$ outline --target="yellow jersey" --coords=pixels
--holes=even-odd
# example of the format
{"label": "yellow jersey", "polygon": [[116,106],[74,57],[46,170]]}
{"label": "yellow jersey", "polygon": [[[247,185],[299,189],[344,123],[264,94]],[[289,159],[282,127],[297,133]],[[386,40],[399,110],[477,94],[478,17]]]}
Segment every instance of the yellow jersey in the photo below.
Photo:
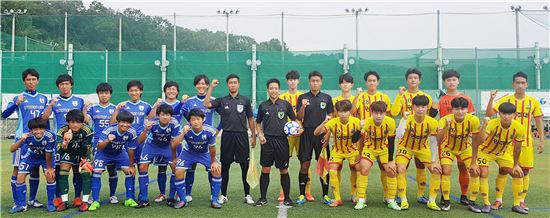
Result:
{"label": "yellow jersey", "polygon": [[370,107],[371,103],[375,102],[376,101],[382,101],[386,103],[387,107],[387,111],[390,112],[391,110],[391,104],[389,96],[383,93],[379,92],[377,92],[373,95],[371,95],[367,92],[363,92],[358,96],[356,108],[357,108],[357,114],[356,112],[357,117],[361,120],[365,120],[369,117],[371,116]]}
{"label": "yellow jersey", "polygon": [[429,116],[425,116],[424,120],[418,123],[414,118],[414,116],[408,116],[405,126],[405,130],[403,138],[401,138],[399,142],[399,146],[402,147],[408,148],[412,150],[419,150],[427,147],[427,142],[429,137],[437,135],[438,124],[437,120]]}
{"label": "yellow jersey", "polygon": [[279,96],[279,98],[286,101],[290,103],[296,115],[296,112],[297,100],[300,95],[304,93],[300,92],[300,91],[295,92],[297,93],[291,94],[288,92],[285,93]]}
{"label": "yellow jersey", "polygon": [[348,154],[358,150],[358,148],[355,143],[352,142],[352,136],[355,131],[360,131],[360,121],[357,117],[350,116],[347,123],[342,123],[338,117],[333,118],[327,122],[324,126],[327,131],[330,131],[334,138],[333,147],[337,152],[344,154]]}
{"label": "yellow jersey", "polygon": [[454,114],[449,114],[443,117],[439,121],[439,130],[444,129],[445,125],[447,125],[447,118],[452,118],[450,123],[447,132],[445,133],[441,147],[447,148],[458,152],[468,148],[471,144],[469,137],[473,134],[478,134],[480,131],[480,123],[479,118],[473,115],[468,113],[461,122],[457,122],[454,117]]}
{"label": "yellow jersey", "polygon": [[511,125],[507,128],[502,127],[501,118],[496,118],[489,121],[485,131],[488,135],[484,142],[480,145],[479,149],[485,153],[489,154],[502,155],[505,153],[508,146],[512,145],[512,141],[523,142],[525,139],[525,128],[518,122],[512,119]]}
{"label": "yellow jersey", "polygon": [[507,102],[514,104],[517,108],[514,120],[519,122],[524,127],[526,136],[526,140],[522,144],[522,146],[532,146],[531,121],[533,117],[538,117],[543,116],[541,106],[538,100],[531,96],[526,95],[522,100],[518,99],[512,94],[503,97],[497,101],[494,105],[495,111],[498,111],[498,108],[502,103]]}
{"label": "yellow jersey", "polygon": [[352,102],[353,104],[353,102],[355,98],[356,97],[352,95],[348,98],[345,98],[340,95],[341,96],[338,96],[334,98],[332,98],[333,104],[335,110],[333,111],[336,111],[335,107],[337,102],[344,100],[349,100],[351,104]]}
{"label": "yellow jersey", "polygon": [[413,114],[412,106],[413,107],[412,103],[412,99],[417,96],[419,95],[423,95],[427,96],[429,100],[428,109],[432,108],[433,101],[430,95],[422,91],[419,91],[415,93],[411,93],[407,91],[401,95],[398,95],[394,101],[394,102],[391,108],[391,115],[394,117],[400,114],[403,116],[404,112],[409,112],[409,116]]}
{"label": "yellow jersey", "polygon": [[395,136],[396,126],[394,119],[386,115],[380,125],[376,125],[373,117],[370,117],[365,120],[365,124],[361,132],[365,137],[365,147],[375,150],[380,150],[387,149],[388,141],[388,137]]}

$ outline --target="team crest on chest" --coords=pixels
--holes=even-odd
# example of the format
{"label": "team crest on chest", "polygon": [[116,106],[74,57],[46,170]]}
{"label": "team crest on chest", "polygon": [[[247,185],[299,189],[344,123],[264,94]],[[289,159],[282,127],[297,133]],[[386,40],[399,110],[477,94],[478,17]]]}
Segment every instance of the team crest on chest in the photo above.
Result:
{"label": "team crest on chest", "polygon": [[72,105],[75,106],[79,105],[78,104],[78,102],[76,101],[72,101]]}
{"label": "team crest on chest", "polygon": [[42,104],[43,104],[45,100],[43,99],[45,98],[39,98],[39,102]]}
{"label": "team crest on chest", "polygon": [[325,109],[326,107],[326,103],[324,102],[320,102],[320,107],[321,109]]}
{"label": "team crest on chest", "polygon": [[123,140],[125,141],[128,140],[128,136],[124,135],[126,136],[123,136]]}
{"label": "team crest on chest", "polygon": [[281,111],[282,112],[278,112],[278,117],[279,119],[283,119],[285,115],[285,113]]}
{"label": "team crest on chest", "polygon": [[44,140],[43,142],[42,140],[42,144],[44,147],[47,143],[48,142]]}
{"label": "team crest on chest", "polygon": [[206,140],[207,136],[203,134],[202,137],[201,135],[202,140]]}
{"label": "team crest on chest", "polygon": [[244,106],[242,105],[237,105],[237,110],[239,113],[243,112]]}
{"label": "team crest on chest", "polygon": [[114,109],[109,109],[109,113],[111,114],[114,113]]}
{"label": "team crest on chest", "polygon": [[171,132],[171,128],[167,128],[166,132],[169,133]]}
{"label": "team crest on chest", "polygon": [[144,106],[142,105],[140,105],[139,108],[140,111],[143,111],[144,110]]}

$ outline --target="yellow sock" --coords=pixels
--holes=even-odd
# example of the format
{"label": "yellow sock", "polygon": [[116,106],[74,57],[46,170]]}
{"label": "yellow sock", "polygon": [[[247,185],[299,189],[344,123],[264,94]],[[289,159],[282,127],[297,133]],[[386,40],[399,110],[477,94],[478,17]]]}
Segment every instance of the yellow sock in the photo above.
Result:
{"label": "yellow sock", "polygon": [[474,201],[474,203],[477,199],[477,196],[479,192],[480,188],[480,178],[478,177],[471,177],[469,183],[469,194],[470,192],[469,200]]}
{"label": "yellow sock", "polygon": [[311,170],[308,169],[308,181],[306,182],[305,193],[307,194],[311,194]]}
{"label": "yellow sock", "polygon": [[357,175],[357,197],[361,199],[366,199],[366,193],[368,185],[368,175],[365,176],[361,174]]}
{"label": "yellow sock", "polygon": [[350,177],[351,191],[351,195],[357,195],[357,181],[358,175],[356,175],[360,172],[353,170],[355,171],[350,171]]}
{"label": "yellow sock", "polygon": [[406,171],[405,173],[399,174],[397,176],[397,186],[398,194],[402,201],[407,201],[406,194],[407,183],[406,176]]}
{"label": "yellow sock", "polygon": [[523,189],[524,191],[523,183],[524,179],[522,178],[513,178],[512,181],[512,190],[514,195],[513,196],[514,206],[518,206],[523,195]]}
{"label": "yellow sock", "polygon": [[505,175],[498,174],[496,180],[496,200],[502,202],[504,191],[507,181],[508,175],[504,174]]}
{"label": "yellow sock", "polygon": [[382,186],[385,200],[386,199],[390,198],[389,197],[387,184],[387,175],[385,171],[381,170],[380,173],[380,179]]}
{"label": "yellow sock", "polygon": [[334,199],[337,200],[335,201],[341,200],[340,191],[340,181],[338,178],[338,171],[336,170],[331,170],[329,171],[330,177],[330,184],[333,190]]}
{"label": "yellow sock", "polygon": [[441,175],[439,174],[433,174],[430,176],[430,180],[429,197],[429,201],[434,202],[436,202],[435,201],[440,190],[441,184]]}
{"label": "yellow sock", "polygon": [[397,178],[395,177],[386,177],[387,181],[386,188],[387,186],[387,199],[395,199],[397,190]]}
{"label": "yellow sock", "polygon": [[450,200],[450,194],[451,184],[450,179],[451,181],[451,176],[449,175],[442,175],[441,178],[441,189],[442,195],[445,200]]}
{"label": "yellow sock", "polygon": [[417,169],[417,176],[416,181],[417,179],[417,184],[418,188],[417,197],[423,197],[425,192],[427,179],[426,170],[424,169]]}
{"label": "yellow sock", "polygon": [[488,178],[480,178],[480,191],[483,201],[485,205],[490,205],[489,196],[489,189]]}
{"label": "yellow sock", "polygon": [[529,183],[530,177],[529,179],[529,174],[525,175],[524,174],[523,181],[523,191],[522,198],[519,200],[522,202],[524,202],[527,193],[529,188]]}

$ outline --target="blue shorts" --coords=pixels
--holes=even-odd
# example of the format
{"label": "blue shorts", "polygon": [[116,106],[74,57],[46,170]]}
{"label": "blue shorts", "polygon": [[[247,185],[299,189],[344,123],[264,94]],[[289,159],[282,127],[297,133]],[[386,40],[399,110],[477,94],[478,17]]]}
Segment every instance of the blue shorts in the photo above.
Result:
{"label": "blue shorts", "polygon": [[[25,174],[29,174],[31,169],[36,168],[34,167],[41,166],[43,170],[44,171],[45,171],[47,167],[46,161],[45,159],[39,160],[34,159],[30,158],[23,158],[20,162],[18,170],[18,173]],[[50,164],[51,167],[55,169],[55,163],[53,157]]]}
{"label": "blue shorts", "polygon": [[129,168],[129,158],[127,153],[125,149],[122,152],[117,155],[113,155],[103,152],[97,152],[94,158],[93,164],[94,166],[93,170],[105,170],[107,165],[113,165],[113,164],[123,169],[128,168]]}
{"label": "blue shorts", "polygon": [[210,167],[211,163],[210,153],[199,153],[191,151],[186,150],[182,150],[181,154],[178,157],[178,162],[176,165],[176,169],[192,169],[192,165],[198,163],[202,165],[206,168],[207,171],[210,171]]}
{"label": "blue shorts", "polygon": [[172,162],[172,154],[171,149],[170,147],[166,148],[160,148],[150,144],[146,143],[144,143],[142,147],[141,154],[139,160],[139,164],[148,163],[152,163],[160,166],[164,166]]}
{"label": "blue shorts", "polygon": [[[13,152],[12,155],[12,166],[14,167],[18,167],[20,164],[22,159],[21,156],[24,155],[24,154],[21,148],[20,148]],[[16,137],[15,140],[16,143],[20,138],[21,137]],[[26,149],[25,150],[26,152]]]}

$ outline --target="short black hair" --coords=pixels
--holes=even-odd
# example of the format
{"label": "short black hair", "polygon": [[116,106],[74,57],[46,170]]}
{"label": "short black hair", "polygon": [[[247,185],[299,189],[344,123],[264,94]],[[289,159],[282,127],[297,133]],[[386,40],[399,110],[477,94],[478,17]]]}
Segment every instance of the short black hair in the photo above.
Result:
{"label": "short black hair", "polygon": [[321,80],[323,80],[323,75],[321,74],[322,73],[316,70],[315,70],[311,72],[310,72],[308,76],[308,79],[310,79],[315,76],[320,77]]}
{"label": "short black hair", "polygon": [[280,89],[280,81],[278,79],[274,78],[270,79],[269,79],[266,84],[266,87],[269,88],[269,85],[272,83],[276,83],[279,87]]}
{"label": "short black hair", "polygon": [[373,112],[386,112],[387,110],[388,105],[383,101],[376,101],[372,103],[371,103],[370,107]]}
{"label": "short black hair", "polygon": [[515,79],[519,77],[523,78],[527,81],[528,81],[528,77],[527,74],[524,73],[520,71],[520,72],[515,73],[513,76],[513,81],[515,81]]}
{"label": "short black hair", "polygon": [[291,70],[287,72],[285,78],[286,76],[286,80],[293,79],[299,79],[300,76],[298,71],[296,70]]}
{"label": "short black hair", "polygon": [[344,112],[346,111],[350,111],[352,107],[352,103],[349,100],[345,99],[347,100],[343,100],[336,102],[335,107],[336,111]]}
{"label": "short black hair", "polygon": [[39,79],[39,75],[38,71],[32,68],[29,68],[25,70],[22,73],[22,80],[25,81],[26,77],[30,75],[31,76],[33,76],[37,78],[38,79]]}
{"label": "short black hair", "polygon": [[516,106],[511,103],[507,102],[503,102],[498,108],[499,112],[505,114],[512,114],[516,112]]}
{"label": "short black hair", "polygon": [[133,114],[128,111],[124,110],[123,110],[118,113],[116,118],[117,122],[124,122],[133,123],[134,118]]}
{"label": "short black hair", "polygon": [[368,81],[367,80],[370,75],[374,75],[377,79],[378,80],[380,80],[380,78],[379,74],[375,71],[367,71],[364,75],[364,81]]}
{"label": "short black hair", "polygon": [[353,85],[354,81],[354,80],[352,76],[348,73],[344,73],[339,76],[339,84],[342,84],[344,82],[352,83]]}
{"label": "short black hair", "polygon": [[420,80],[422,76],[422,75],[421,71],[419,69],[415,68],[410,68],[406,71],[405,78],[406,80],[410,74],[417,74]]}
{"label": "short black hair", "polygon": [[208,85],[210,84],[210,80],[209,79],[206,75],[202,74],[200,74],[194,77],[193,85],[196,86],[201,80],[205,80],[203,81]]}
{"label": "short black hair", "polygon": [[205,118],[205,114],[201,109],[195,108],[196,109],[192,109],[189,113],[189,116],[188,114],[189,119],[193,116],[197,116],[202,118],[203,119]]}
{"label": "short black hair", "polygon": [[240,81],[240,79],[238,75],[234,74],[229,74],[226,78],[226,84],[230,79],[235,78],[236,78],[239,83]]}
{"label": "short black hair", "polygon": [[412,100],[412,105],[421,106],[428,106],[429,104],[429,100],[427,96],[425,95],[419,95],[415,96]]}
{"label": "short black hair", "polygon": [[457,97],[452,100],[451,103],[452,108],[468,108],[469,104],[468,100],[463,97]]}
{"label": "short black hair", "polygon": [[74,109],[70,111],[66,114],[66,121],[67,123],[71,122],[84,123],[84,115],[82,111],[77,109]]}
{"label": "short black hair", "polygon": [[173,115],[174,110],[173,110],[172,106],[171,106],[167,104],[163,103],[164,104],[159,104],[161,105],[157,108],[156,113],[157,116],[160,115],[161,112],[167,114]]}
{"label": "short black hair", "polygon": [[136,87],[142,91],[143,91],[144,86],[143,85],[141,81],[139,80],[131,80],[131,81],[127,83],[127,91],[129,91],[131,87]]}
{"label": "short black hair", "polygon": [[96,93],[99,94],[101,92],[108,92],[112,94],[113,90],[112,92],[112,87],[109,83],[103,82],[101,83],[99,83],[96,88]]}
{"label": "short black hair", "polygon": [[70,82],[71,85],[74,85],[74,81],[72,77],[68,74],[62,74],[58,76],[56,80],[56,86],[59,87],[59,84],[66,81]]}
{"label": "short black hair", "polygon": [[442,75],[442,80],[446,80],[447,78],[456,77],[458,79],[460,79],[460,75],[457,71],[453,69],[448,69],[450,70],[446,70]]}
{"label": "short black hair", "polygon": [[29,130],[38,129],[47,129],[48,125],[48,120],[45,120],[40,117],[36,117],[38,118],[34,118],[30,120],[29,120],[27,125]]}
{"label": "short black hair", "polygon": [[165,83],[163,87],[163,92],[166,92],[166,89],[170,87],[176,87],[176,88],[179,94],[179,86],[177,82],[173,81],[169,81]]}

